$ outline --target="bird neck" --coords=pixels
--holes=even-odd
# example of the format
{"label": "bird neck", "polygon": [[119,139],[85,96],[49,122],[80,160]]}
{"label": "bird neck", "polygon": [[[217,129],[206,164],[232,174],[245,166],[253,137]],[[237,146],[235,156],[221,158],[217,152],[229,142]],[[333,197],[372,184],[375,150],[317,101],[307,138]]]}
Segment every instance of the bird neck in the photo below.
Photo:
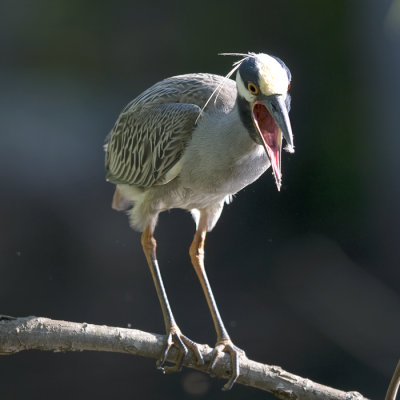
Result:
{"label": "bird neck", "polygon": [[[216,136],[220,138],[221,143],[225,146],[229,143],[229,148],[231,149],[232,153],[237,155],[251,153],[257,148],[258,143],[253,138],[250,129],[254,127],[250,114],[249,117],[250,121],[247,121],[240,116],[240,105],[238,101],[236,101],[232,109],[222,117],[219,115],[212,129],[216,132]],[[256,132],[254,132],[254,136],[256,136]]]}

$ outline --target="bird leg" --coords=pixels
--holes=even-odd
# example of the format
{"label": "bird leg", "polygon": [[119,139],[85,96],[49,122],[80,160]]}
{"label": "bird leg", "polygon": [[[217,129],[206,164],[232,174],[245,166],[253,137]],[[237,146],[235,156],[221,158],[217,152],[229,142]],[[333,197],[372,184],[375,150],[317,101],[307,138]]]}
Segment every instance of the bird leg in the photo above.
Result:
{"label": "bird leg", "polygon": [[[188,348],[192,350],[196,358],[198,365],[202,365],[204,362],[198,345],[182,334],[174,319],[163,283],[156,256],[156,241],[153,235],[153,231],[149,225],[141,236],[141,242],[150,270],[159,300],[161,307],[167,334],[167,338],[165,346],[157,363],[157,367],[165,373],[179,371],[181,370],[183,361],[188,351]],[[178,350],[178,357],[174,366],[164,366],[170,350],[174,345]]]}
{"label": "bird leg", "polygon": [[209,369],[213,369],[217,360],[218,355],[222,352],[230,354],[232,369],[232,373],[230,378],[223,388],[223,390],[230,390],[237,379],[239,375],[239,355],[245,353],[240,349],[238,347],[234,346],[226,330],[221,318],[209,283],[204,264],[204,248],[207,226],[206,216],[202,213],[200,217],[199,225],[190,248],[190,255],[193,266],[201,284],[204,293],[210,310],[217,335],[217,342],[213,351]]}

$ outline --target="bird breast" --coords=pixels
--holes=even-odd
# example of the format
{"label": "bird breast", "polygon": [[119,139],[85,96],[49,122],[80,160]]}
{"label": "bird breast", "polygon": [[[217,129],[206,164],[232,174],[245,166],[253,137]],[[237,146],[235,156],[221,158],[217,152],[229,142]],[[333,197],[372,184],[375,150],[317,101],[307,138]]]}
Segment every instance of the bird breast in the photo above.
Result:
{"label": "bird breast", "polygon": [[254,143],[235,110],[221,118],[221,115],[211,115],[201,121],[195,130],[183,156],[180,180],[183,187],[190,189],[194,193],[229,195],[234,194],[257,179],[270,165],[268,158],[262,146]]}

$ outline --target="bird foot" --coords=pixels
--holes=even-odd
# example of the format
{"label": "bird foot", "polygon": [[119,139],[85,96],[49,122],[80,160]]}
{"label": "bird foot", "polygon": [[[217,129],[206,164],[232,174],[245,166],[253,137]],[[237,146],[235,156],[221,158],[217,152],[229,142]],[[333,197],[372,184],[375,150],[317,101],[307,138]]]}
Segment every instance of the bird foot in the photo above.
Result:
{"label": "bird foot", "polygon": [[[184,359],[188,352],[188,349],[192,350],[195,356],[197,365],[203,365],[204,361],[202,356],[198,345],[194,342],[182,334],[180,330],[177,326],[172,326],[167,334],[167,338],[166,343],[163,350],[160,358],[156,364],[158,369],[162,370],[163,373],[179,372],[182,368],[182,364]],[[178,355],[174,366],[166,366],[164,365],[167,360],[168,354],[170,350],[174,346],[178,351]]]}
{"label": "bird foot", "polygon": [[232,372],[231,371],[231,376],[227,382],[221,390],[226,391],[230,390],[236,381],[239,376],[240,372],[239,363],[239,356],[244,356],[245,352],[241,349],[235,346],[230,339],[223,339],[225,340],[218,341],[212,353],[210,362],[209,371],[212,371],[214,368],[219,355],[222,353],[227,353],[230,355]]}

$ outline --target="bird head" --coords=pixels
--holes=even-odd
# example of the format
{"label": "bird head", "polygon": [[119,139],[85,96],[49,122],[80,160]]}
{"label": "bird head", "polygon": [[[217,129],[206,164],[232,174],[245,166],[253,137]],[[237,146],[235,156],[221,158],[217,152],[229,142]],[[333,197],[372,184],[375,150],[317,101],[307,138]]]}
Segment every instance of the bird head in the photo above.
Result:
{"label": "bird head", "polygon": [[281,159],[282,137],[287,141],[286,151],[294,152],[292,131],[288,114],[290,109],[290,96],[288,92],[290,87],[291,77],[290,71],[280,59],[266,54],[251,54],[241,61],[236,77],[240,115],[242,120],[249,130],[250,135],[253,140],[264,147],[270,161],[278,190],[280,190],[281,182]]}

